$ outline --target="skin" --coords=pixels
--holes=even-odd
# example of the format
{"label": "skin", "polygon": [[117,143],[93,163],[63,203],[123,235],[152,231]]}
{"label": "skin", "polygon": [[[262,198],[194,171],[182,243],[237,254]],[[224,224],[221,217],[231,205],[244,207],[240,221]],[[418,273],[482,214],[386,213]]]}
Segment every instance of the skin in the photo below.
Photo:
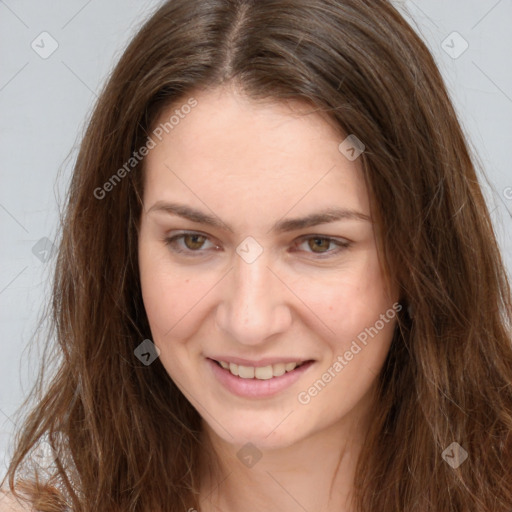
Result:
{"label": "skin", "polygon": [[[350,161],[337,148],[344,138],[327,119],[300,102],[278,103],[250,101],[232,86],[194,93],[198,105],[157,143],[145,159],[144,206],[140,224],[139,253],[140,275],[144,304],[162,365],[203,418],[205,444],[211,449],[202,458],[210,457],[218,466],[214,476],[204,469],[201,493],[201,510],[250,511],[270,510],[349,511],[355,464],[372,414],[377,377],[390,347],[395,321],[389,321],[308,404],[300,403],[297,395],[308,390],[366,328],[371,326],[398,301],[397,290],[386,290],[377,252],[372,220],[344,219],[277,235],[269,230],[277,220],[302,217],[330,206],[352,209],[370,218],[370,202],[358,159]],[[225,354],[253,360],[284,357],[315,362],[292,386],[271,397],[260,399],[237,397],[225,388],[214,375],[205,357]],[[231,227],[233,232],[191,221],[152,207],[159,201],[180,202],[212,215]],[[250,264],[237,254],[236,249],[250,235],[264,251]],[[262,458],[250,468],[236,454],[248,441],[255,446],[251,454]],[[207,238],[180,238],[172,249],[164,240],[182,230],[197,232]],[[314,241],[320,236],[351,242],[346,248],[324,240]],[[163,112],[160,121],[167,120],[177,106]]]}

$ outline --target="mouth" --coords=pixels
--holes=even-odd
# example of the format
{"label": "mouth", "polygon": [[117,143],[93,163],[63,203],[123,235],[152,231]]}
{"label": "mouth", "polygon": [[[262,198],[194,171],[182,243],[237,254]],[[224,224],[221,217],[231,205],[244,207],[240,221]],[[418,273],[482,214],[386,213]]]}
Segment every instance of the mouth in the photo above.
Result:
{"label": "mouth", "polygon": [[237,363],[219,358],[219,360],[207,357],[206,361],[215,380],[231,393],[240,397],[248,399],[268,399],[290,388],[304,376],[315,364],[315,360],[303,360],[287,361],[283,359],[276,361],[262,360],[259,366],[249,366],[250,361],[238,360]]}
{"label": "mouth", "polygon": [[311,360],[305,361],[269,364],[270,365],[255,367],[257,366],[251,366],[239,365],[231,362],[213,360],[216,364],[233,375],[242,379],[246,379],[269,380],[273,378],[280,377],[288,373],[293,371],[307,363],[312,362]]}

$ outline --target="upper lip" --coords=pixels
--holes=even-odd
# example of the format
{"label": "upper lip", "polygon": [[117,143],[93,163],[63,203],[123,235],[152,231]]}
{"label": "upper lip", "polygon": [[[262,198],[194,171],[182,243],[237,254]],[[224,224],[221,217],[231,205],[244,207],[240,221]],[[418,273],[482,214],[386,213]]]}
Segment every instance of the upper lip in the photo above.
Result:
{"label": "upper lip", "polygon": [[221,361],[234,364],[251,367],[262,367],[282,363],[287,363],[294,362],[298,364],[312,360],[307,358],[287,357],[270,357],[264,358],[257,360],[252,360],[231,356],[213,356],[208,358],[219,362]]}

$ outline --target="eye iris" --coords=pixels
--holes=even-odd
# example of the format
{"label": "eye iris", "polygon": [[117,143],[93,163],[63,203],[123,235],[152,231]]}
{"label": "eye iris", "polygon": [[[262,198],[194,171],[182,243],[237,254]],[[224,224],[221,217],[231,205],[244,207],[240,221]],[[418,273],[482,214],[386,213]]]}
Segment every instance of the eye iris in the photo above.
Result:
{"label": "eye iris", "polygon": [[[192,251],[200,249],[204,244],[206,237],[202,235],[198,234],[183,234],[182,237],[186,247]],[[311,238],[307,241],[309,246],[314,252],[319,253],[327,252],[331,242],[331,240],[327,238]]]}
{"label": "eye iris", "polygon": [[[200,249],[201,247],[204,243],[205,237],[201,235],[195,234],[186,234],[188,235],[184,235],[184,242],[188,249],[195,250]],[[191,239],[193,239],[192,246],[187,242]],[[197,243],[197,239],[203,239],[198,242]]]}
{"label": "eye iris", "polygon": [[316,252],[326,252],[321,250],[319,251],[315,251],[315,247],[311,244],[316,244],[316,247],[321,246],[320,248],[328,249],[330,242],[331,241],[325,238],[313,238],[308,241],[308,244],[313,251]]}

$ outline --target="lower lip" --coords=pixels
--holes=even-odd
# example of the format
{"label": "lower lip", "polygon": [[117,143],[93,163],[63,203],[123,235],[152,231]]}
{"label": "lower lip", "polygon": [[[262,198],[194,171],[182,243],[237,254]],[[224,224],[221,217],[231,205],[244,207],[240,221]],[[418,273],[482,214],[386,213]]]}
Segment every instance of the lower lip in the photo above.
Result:
{"label": "lower lip", "polygon": [[288,372],[281,376],[265,380],[255,379],[244,379],[234,375],[230,371],[223,368],[212,359],[206,359],[207,363],[215,376],[230,392],[238,396],[246,398],[266,398],[275,395],[291,386],[313,365],[314,361],[307,362],[292,371]]}

